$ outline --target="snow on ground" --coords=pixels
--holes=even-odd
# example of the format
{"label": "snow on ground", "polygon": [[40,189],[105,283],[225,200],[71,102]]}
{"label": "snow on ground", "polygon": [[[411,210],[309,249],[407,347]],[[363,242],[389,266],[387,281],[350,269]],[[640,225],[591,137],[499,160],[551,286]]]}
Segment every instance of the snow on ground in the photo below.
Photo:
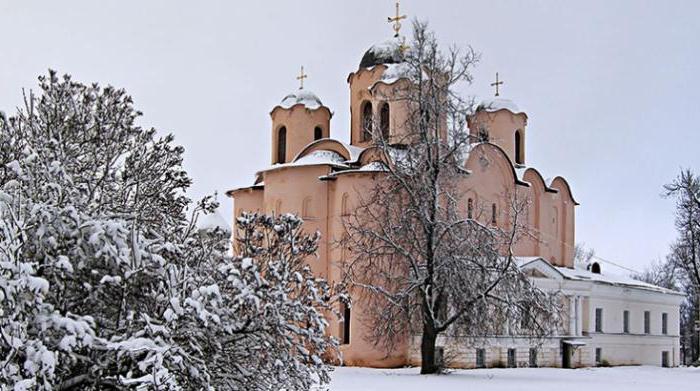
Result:
{"label": "snow on ground", "polygon": [[420,376],[418,368],[380,369],[341,367],[334,369],[330,386],[320,390],[339,391],[357,390],[368,391],[380,391],[399,390],[403,391],[426,390],[442,390],[446,391],[459,390],[500,391],[514,390],[523,391],[535,390],[540,391],[635,391],[684,390],[700,389],[700,368],[667,368],[644,366],[631,367],[568,369],[548,368],[488,369],[464,370],[455,370],[447,375],[438,375]]}

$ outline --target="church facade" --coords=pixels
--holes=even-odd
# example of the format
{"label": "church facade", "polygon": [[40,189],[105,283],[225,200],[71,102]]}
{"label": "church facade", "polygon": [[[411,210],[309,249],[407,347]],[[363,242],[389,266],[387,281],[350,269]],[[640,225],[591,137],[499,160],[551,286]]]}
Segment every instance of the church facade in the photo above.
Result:
{"label": "church facade", "polygon": [[[473,145],[464,166],[470,173],[465,182],[468,216],[488,224],[508,226],[504,191],[523,193],[530,199],[527,224],[535,234],[517,242],[515,249],[520,268],[541,288],[561,291],[565,296],[565,321],[560,333],[537,345],[513,336],[493,337],[476,344],[453,337],[438,340],[443,353],[457,367],[522,366],[578,367],[582,366],[640,364],[673,366],[679,363],[679,307],[683,295],[634,280],[609,274],[597,264],[587,270],[575,269],[574,262],[576,200],[566,179],[560,176],[546,179],[539,170],[527,164],[527,115],[509,100],[496,97],[483,102],[469,119],[469,132],[482,141]],[[312,271],[330,281],[340,281],[341,273],[338,266],[345,254],[335,245],[344,234],[343,217],[351,214],[359,193],[370,190],[375,177],[383,173],[377,167],[371,137],[362,126],[370,121],[378,124],[389,137],[398,132],[405,109],[389,98],[394,84],[400,82],[391,70],[400,61],[395,54],[400,42],[393,40],[371,47],[364,55],[357,70],[347,77],[350,93],[350,144],[330,138],[332,111],[312,92],[302,88],[286,96],[270,113],[270,165],[256,173],[253,184],[226,192],[233,201],[234,218],[246,210],[269,214],[292,213],[303,217],[306,231],[322,233],[317,258],[309,260]],[[364,337],[371,325],[362,316],[362,307],[359,303],[350,308],[339,308],[342,319],[330,319],[330,333],[340,339],[344,365],[393,367],[420,363],[419,344],[409,340],[388,353],[366,341]]]}

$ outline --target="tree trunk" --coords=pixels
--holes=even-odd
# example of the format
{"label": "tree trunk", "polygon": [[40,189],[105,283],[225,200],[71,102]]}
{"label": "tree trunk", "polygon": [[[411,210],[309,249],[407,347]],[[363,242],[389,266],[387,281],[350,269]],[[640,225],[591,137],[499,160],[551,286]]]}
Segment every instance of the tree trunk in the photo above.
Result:
{"label": "tree trunk", "polygon": [[432,326],[425,324],[423,330],[421,345],[421,374],[432,374],[438,372],[439,368],[436,362],[436,344],[437,334]]}

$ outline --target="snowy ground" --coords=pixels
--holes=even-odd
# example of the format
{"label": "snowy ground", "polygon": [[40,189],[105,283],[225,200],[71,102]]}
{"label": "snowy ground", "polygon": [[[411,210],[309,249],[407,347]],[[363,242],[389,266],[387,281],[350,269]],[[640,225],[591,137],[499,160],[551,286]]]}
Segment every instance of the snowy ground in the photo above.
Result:
{"label": "snowy ground", "polygon": [[665,368],[644,367],[589,368],[572,370],[551,368],[539,368],[456,370],[447,375],[433,376],[420,376],[417,368],[394,369],[388,370],[344,367],[336,368],[332,375],[332,382],[327,389],[333,391],[361,390],[366,391],[380,391],[399,390],[403,391],[426,390],[462,390],[497,391],[511,390],[526,391],[530,390],[545,391],[629,391],[700,390],[700,368]]}

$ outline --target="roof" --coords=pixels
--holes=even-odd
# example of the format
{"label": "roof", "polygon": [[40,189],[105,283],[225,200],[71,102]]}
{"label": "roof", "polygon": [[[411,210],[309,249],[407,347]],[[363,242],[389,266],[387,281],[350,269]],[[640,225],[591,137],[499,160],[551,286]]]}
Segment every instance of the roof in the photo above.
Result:
{"label": "roof", "polygon": [[318,96],[309,90],[300,89],[285,96],[277,107],[288,109],[298,104],[302,104],[307,108],[311,110],[317,109],[323,106],[322,102]]}
{"label": "roof", "polygon": [[522,114],[527,115],[524,111],[520,110],[518,106],[510,99],[496,97],[492,99],[487,99],[481,102],[477,107],[476,111],[496,112],[501,110],[505,110],[509,111],[514,114]]}
{"label": "roof", "polygon": [[545,265],[565,279],[576,281],[588,281],[593,283],[638,289],[663,293],[683,296],[682,293],[634,279],[628,276],[614,274],[609,272],[599,274],[590,272],[590,271],[559,266],[554,266],[542,257],[515,257],[514,261],[519,268],[524,268],[528,266],[533,266],[537,263]]}
{"label": "roof", "polygon": [[365,52],[360,63],[360,68],[367,68],[381,64],[393,64],[401,62],[403,58],[400,48],[401,44],[397,38],[392,38],[392,39],[373,45]]}

